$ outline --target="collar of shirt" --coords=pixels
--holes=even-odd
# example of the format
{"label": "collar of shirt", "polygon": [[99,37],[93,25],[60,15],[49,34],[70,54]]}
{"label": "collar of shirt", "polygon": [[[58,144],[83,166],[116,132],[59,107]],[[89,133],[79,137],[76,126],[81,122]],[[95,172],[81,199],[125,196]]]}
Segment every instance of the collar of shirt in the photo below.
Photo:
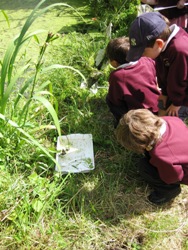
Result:
{"label": "collar of shirt", "polygon": [[164,121],[160,129],[160,132],[161,138],[162,136],[165,132],[166,130],[166,126],[167,126],[165,121]]}
{"label": "collar of shirt", "polygon": [[116,69],[124,68],[134,65],[138,63],[138,61],[133,61],[135,62],[131,62],[123,64],[117,67]]}
{"label": "collar of shirt", "polygon": [[[163,134],[165,133],[166,129],[167,126],[166,121],[163,120],[163,122],[159,130],[159,132],[160,134],[158,139],[162,138]],[[151,141],[151,142],[146,148],[147,151],[149,151],[153,149],[154,145],[154,141]]]}
{"label": "collar of shirt", "polygon": [[171,40],[178,32],[180,28],[175,24],[174,24],[169,27],[172,32],[165,44],[165,45],[162,50],[162,52],[165,50],[168,44]]}

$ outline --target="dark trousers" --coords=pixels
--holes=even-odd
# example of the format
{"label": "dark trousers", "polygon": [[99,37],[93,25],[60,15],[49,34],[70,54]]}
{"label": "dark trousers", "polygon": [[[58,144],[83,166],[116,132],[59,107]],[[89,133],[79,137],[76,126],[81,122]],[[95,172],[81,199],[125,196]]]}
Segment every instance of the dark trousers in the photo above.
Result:
{"label": "dark trousers", "polygon": [[175,189],[180,189],[180,183],[178,183],[168,184],[161,180],[157,169],[152,165],[149,163],[149,159],[146,157],[141,159],[138,165],[139,165],[139,171],[141,176],[149,185],[151,187],[159,194],[165,196],[165,194],[167,195],[173,191],[177,190]]}
{"label": "dark trousers", "polygon": [[121,120],[122,115],[128,112],[128,110],[127,106],[123,105],[125,106],[117,106],[115,105],[111,102],[110,101],[108,98],[108,95],[106,98],[106,102],[108,106],[110,111],[113,115],[116,121],[115,122],[114,126],[116,127],[118,125],[120,118]]}

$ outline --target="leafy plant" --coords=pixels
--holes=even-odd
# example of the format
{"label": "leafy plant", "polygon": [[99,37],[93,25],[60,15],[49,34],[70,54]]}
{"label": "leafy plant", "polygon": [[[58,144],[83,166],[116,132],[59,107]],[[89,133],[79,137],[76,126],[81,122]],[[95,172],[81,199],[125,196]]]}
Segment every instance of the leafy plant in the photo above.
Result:
{"label": "leafy plant", "polygon": [[90,0],[90,3],[92,7],[92,12],[95,16],[100,18],[101,19],[102,19],[101,25],[103,25],[103,29],[106,29],[110,22],[111,24],[112,22],[112,35],[115,36],[128,36],[128,31],[130,24],[135,18],[137,15],[137,7],[140,3],[140,1],[136,0],[132,1],[128,0],[98,0]]}
{"label": "leafy plant", "polygon": [[[31,136],[29,132],[24,131],[24,127],[28,129],[31,125],[28,126],[28,117],[33,109],[33,105],[31,109],[31,103],[41,103],[47,110],[53,119],[54,124],[57,130],[59,136],[61,136],[61,129],[57,113],[58,109],[57,104],[54,109],[53,103],[51,104],[48,97],[53,94],[45,89],[49,84],[49,82],[43,83],[39,88],[40,77],[42,73],[55,69],[68,69],[74,71],[82,77],[85,82],[86,80],[82,73],[72,67],[64,65],[52,65],[45,68],[43,64],[43,58],[48,45],[49,44],[60,36],[48,32],[44,45],[40,47],[38,59],[33,70],[32,66],[32,62],[30,61],[26,63],[20,68],[19,63],[17,58],[21,49],[26,43],[26,42],[32,38],[39,44],[38,34],[45,31],[41,30],[37,30],[28,34],[28,30],[36,19],[51,8],[58,6],[64,6],[74,9],[69,4],[60,3],[52,4],[43,8],[40,6],[47,0],[42,0],[36,6],[27,19],[19,35],[11,42],[6,51],[1,66],[0,89],[0,107],[1,119],[8,122],[9,125],[14,127],[20,132],[29,140],[41,149],[51,160],[55,161],[45,148],[35,139]],[[32,74],[27,72],[32,71]],[[17,124],[13,121],[17,121]],[[16,87],[17,84],[19,88]],[[22,80],[20,80],[22,76]],[[30,122],[31,118],[29,118]]]}

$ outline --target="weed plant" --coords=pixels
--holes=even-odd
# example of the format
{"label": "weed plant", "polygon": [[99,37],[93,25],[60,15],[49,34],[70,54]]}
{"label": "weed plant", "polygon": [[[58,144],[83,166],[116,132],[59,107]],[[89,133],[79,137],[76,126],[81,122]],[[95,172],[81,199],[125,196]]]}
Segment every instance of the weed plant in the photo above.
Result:
{"label": "weed plant", "polygon": [[103,21],[101,25],[101,30],[105,30],[108,27],[109,23],[112,23],[113,36],[128,36],[128,31],[130,24],[135,18],[137,15],[137,10],[138,6],[141,2],[137,0],[132,1],[126,0],[107,0],[109,1],[103,0],[90,0],[90,5],[92,6],[91,11],[92,14]]}

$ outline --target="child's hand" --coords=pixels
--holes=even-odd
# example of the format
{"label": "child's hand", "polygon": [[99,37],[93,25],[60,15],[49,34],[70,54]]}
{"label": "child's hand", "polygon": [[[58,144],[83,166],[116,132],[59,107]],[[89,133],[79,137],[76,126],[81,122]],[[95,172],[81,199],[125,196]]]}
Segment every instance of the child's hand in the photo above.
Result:
{"label": "child's hand", "polygon": [[185,1],[186,0],[179,0],[177,3],[177,8],[182,9],[184,7]]}
{"label": "child's hand", "polygon": [[177,116],[178,118],[178,112],[181,106],[175,106],[172,104],[168,107],[167,111],[167,115],[170,116]]}

